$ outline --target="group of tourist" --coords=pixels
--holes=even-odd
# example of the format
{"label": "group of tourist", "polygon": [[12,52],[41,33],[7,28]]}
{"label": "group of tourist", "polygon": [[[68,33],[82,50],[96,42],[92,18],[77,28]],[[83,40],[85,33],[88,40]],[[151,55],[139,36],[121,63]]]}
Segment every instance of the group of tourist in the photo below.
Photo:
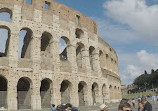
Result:
{"label": "group of tourist", "polygon": [[[138,98],[138,111],[152,111],[152,105],[148,102],[146,97],[144,96],[141,97],[143,98]],[[51,111],[78,111],[78,109],[74,107],[69,103],[65,104],[58,105],[56,108],[54,104],[52,104]],[[122,99],[120,102],[119,106],[118,107],[118,111],[132,111],[132,108],[130,102],[129,104],[129,99]],[[103,103],[100,107],[100,111],[108,111],[108,106],[104,104]],[[131,102],[133,106],[134,109],[135,107],[135,102],[134,97]]]}
{"label": "group of tourist", "polygon": [[56,107],[54,106],[56,105],[52,104],[51,111],[77,111],[79,110],[75,107],[74,107],[69,103],[65,104],[61,104]]}
{"label": "group of tourist", "polygon": [[[141,97],[143,98],[138,99],[138,111],[152,111],[152,105],[148,102],[146,97],[144,96]],[[118,111],[132,111],[132,108],[130,102],[129,104],[129,99],[122,99],[120,102],[119,106],[118,107]],[[104,104],[103,103],[100,107],[100,111],[108,111],[108,106]],[[132,102],[133,108],[135,108],[135,102],[134,97],[131,102]]]}

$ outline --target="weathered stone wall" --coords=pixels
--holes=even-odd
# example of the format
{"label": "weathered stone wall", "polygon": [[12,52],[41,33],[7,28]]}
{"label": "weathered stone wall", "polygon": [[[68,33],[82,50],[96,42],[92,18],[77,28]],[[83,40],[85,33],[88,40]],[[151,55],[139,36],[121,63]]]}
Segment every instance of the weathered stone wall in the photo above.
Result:
{"label": "weathered stone wall", "polygon": [[[0,21],[0,28],[8,29],[8,42],[6,48],[6,54],[0,57],[0,78],[7,81],[7,87],[5,91],[7,91],[7,109],[12,111],[20,108],[19,103],[20,105],[21,96],[18,95],[20,91],[24,91],[30,95],[23,102],[27,101],[31,103],[31,106],[23,104],[25,108],[29,108],[36,110],[46,107],[48,105],[53,103],[57,105],[61,103],[61,100],[65,101],[64,98],[69,98],[69,102],[75,106],[79,106],[79,104],[91,106],[90,105],[100,104],[105,102],[116,101],[121,100],[120,80],[118,72],[118,59],[115,51],[104,41],[100,38],[97,32],[97,26],[95,22],[89,18],[78,12],[62,4],[55,2],[51,0],[32,0],[32,4],[26,4],[24,0],[0,0],[0,12],[8,12],[11,16],[11,22]],[[22,57],[18,59],[18,48],[19,34],[22,29],[27,31],[26,37],[25,35]],[[59,52],[59,40],[61,37],[65,40],[67,44],[66,49],[66,60],[60,59]],[[46,105],[41,101],[51,97],[50,101]],[[49,4],[49,8],[45,10],[45,3]],[[78,92],[79,88],[82,92]],[[66,95],[65,97],[62,95]],[[48,42],[41,42],[46,41]],[[62,92],[67,91],[64,93]]]}

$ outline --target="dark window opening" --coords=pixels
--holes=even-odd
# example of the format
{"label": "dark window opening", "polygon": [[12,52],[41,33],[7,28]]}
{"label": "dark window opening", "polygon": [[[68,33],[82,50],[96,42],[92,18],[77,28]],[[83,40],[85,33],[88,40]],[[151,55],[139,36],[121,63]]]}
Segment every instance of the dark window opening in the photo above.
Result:
{"label": "dark window opening", "polygon": [[70,99],[71,89],[71,83],[69,81],[65,80],[61,83],[60,93],[61,91],[61,103],[70,103]]}
{"label": "dark window opening", "polygon": [[46,50],[49,45],[51,37],[52,37],[51,34],[50,34],[46,32],[45,31],[42,35],[41,40],[41,51],[46,51]]}
{"label": "dark window opening", "polygon": [[79,21],[80,17],[79,15],[76,15],[76,24],[79,25]]}
{"label": "dark window opening", "polygon": [[18,109],[31,109],[31,92],[30,88],[31,90],[30,86],[31,84],[30,83],[30,79],[26,78],[22,77],[24,78],[19,79],[17,86],[17,104],[18,102],[17,106],[18,104]]}
{"label": "dark window opening", "polygon": [[51,105],[51,85],[52,81],[48,79],[45,79],[41,81],[40,93],[41,99],[41,107],[44,108],[49,108]]}
{"label": "dark window opening", "polygon": [[75,35],[75,39],[76,38],[80,39],[83,38],[83,31],[80,29],[76,29]]}
{"label": "dark window opening", "polygon": [[8,108],[7,107],[7,82],[6,78],[5,78],[2,76],[0,76],[0,107]]}

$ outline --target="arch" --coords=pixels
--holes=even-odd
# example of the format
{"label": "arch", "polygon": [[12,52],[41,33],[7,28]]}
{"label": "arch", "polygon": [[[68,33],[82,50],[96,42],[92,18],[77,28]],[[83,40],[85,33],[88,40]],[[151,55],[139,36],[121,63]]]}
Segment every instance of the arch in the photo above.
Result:
{"label": "arch", "polygon": [[60,93],[61,91],[61,103],[67,104],[65,103],[71,103],[71,101],[69,100],[71,100],[70,96],[72,91],[72,83],[71,82],[67,80],[63,80],[61,84]]}
{"label": "arch", "polygon": [[86,82],[82,81],[80,81],[78,85],[78,90],[79,102],[79,106],[83,106],[87,105],[88,100],[86,98],[88,92],[87,91],[87,86]]}
{"label": "arch", "polygon": [[[10,31],[9,27],[1,25],[0,28],[0,41],[1,39],[0,44],[0,57],[4,57],[8,56],[9,43],[11,31]],[[4,41],[5,41],[5,42],[4,43]]]}
{"label": "arch", "polygon": [[49,47],[50,41],[52,39],[52,35],[48,32],[44,32],[41,37],[41,51],[50,51],[50,45]]}
{"label": "arch", "polygon": [[94,70],[94,66],[95,62],[94,59],[95,48],[92,46],[90,46],[89,49],[89,54],[90,62],[91,70]]}
{"label": "arch", "polygon": [[104,67],[106,62],[104,56],[104,54],[102,50],[99,50],[99,57],[100,67],[103,68]]}
{"label": "arch", "polygon": [[85,47],[84,44],[83,44],[80,42],[76,44],[76,58],[77,66],[81,68],[83,68],[83,51]]}
{"label": "arch", "polygon": [[0,107],[5,107],[3,108],[7,109],[7,86],[8,82],[6,78],[5,77],[0,75]]}
{"label": "arch", "polygon": [[21,29],[19,35],[19,39],[18,52],[19,58],[31,58],[31,42],[33,34],[33,31],[29,28],[25,27]]}
{"label": "arch", "polygon": [[63,36],[60,38],[59,47],[60,45],[59,50],[60,61],[61,60],[68,60],[68,54],[67,56],[68,50],[68,46],[70,45],[70,41],[67,37]]}
{"label": "arch", "polygon": [[17,101],[18,109],[31,109],[31,96],[32,82],[30,78],[26,77],[23,77],[18,80],[17,89]]}
{"label": "arch", "polygon": [[109,59],[109,55],[107,53],[106,55],[106,59]]}
{"label": "arch", "polygon": [[80,29],[77,28],[75,33],[75,37],[79,39],[82,39],[84,36],[84,32]]}
{"label": "arch", "polygon": [[103,102],[104,104],[108,98],[107,97],[108,93],[107,92],[107,85],[105,84],[103,84],[102,89]]}
{"label": "arch", "polygon": [[52,80],[51,80],[47,78],[45,80],[44,78],[41,82],[40,90],[41,102],[41,107],[44,108],[49,108],[51,105],[51,96],[52,84]]}
{"label": "arch", "polygon": [[115,85],[114,90],[116,90],[117,89]]}
{"label": "arch", "polygon": [[109,89],[111,90],[112,89],[112,85],[109,85]]}
{"label": "arch", "polygon": [[2,21],[11,22],[12,14],[12,10],[8,8],[1,8],[0,11],[0,20]]}
{"label": "arch", "polygon": [[97,102],[97,98],[99,93],[99,88],[97,83],[95,81],[92,85],[92,94],[93,104],[94,106]]}

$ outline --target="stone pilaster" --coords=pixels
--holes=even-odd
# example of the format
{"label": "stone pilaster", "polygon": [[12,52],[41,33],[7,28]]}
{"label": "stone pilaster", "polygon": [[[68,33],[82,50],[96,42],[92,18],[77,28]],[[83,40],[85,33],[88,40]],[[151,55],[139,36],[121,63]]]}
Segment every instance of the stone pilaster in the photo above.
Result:
{"label": "stone pilaster", "polygon": [[89,75],[90,77],[91,71],[90,62],[89,55],[89,51],[88,47],[85,47],[85,49],[83,49],[81,53],[82,53],[82,66],[86,69],[87,75]]}
{"label": "stone pilaster", "polygon": [[31,95],[31,108],[34,110],[41,110],[41,102],[40,89],[40,85],[36,85],[41,83],[40,82],[39,80],[39,82],[35,81],[34,80],[34,84]]}
{"label": "stone pilaster", "polygon": [[90,84],[88,84],[87,91],[87,99],[88,101],[87,102],[88,106],[92,106],[93,104],[92,91],[92,85]]}
{"label": "stone pilaster", "polygon": [[[9,79],[11,80],[8,79],[8,85],[7,92],[7,96],[8,110],[11,111],[17,110],[17,86],[16,85],[18,84],[15,84],[16,82],[14,78]],[[15,72],[14,74],[16,74]],[[13,75],[13,72],[12,73]]]}
{"label": "stone pilaster", "polygon": [[17,67],[18,63],[18,44],[19,34],[18,30],[14,31],[16,30],[12,30],[12,31],[9,42],[8,54],[9,58],[9,66],[12,67]]}
{"label": "stone pilaster", "polygon": [[79,101],[78,90],[78,86],[77,82],[74,81],[74,85],[73,83],[72,87],[71,91],[72,89],[71,93],[71,97],[69,98],[71,98],[70,102],[73,103],[74,106],[78,107],[79,105]]}
{"label": "stone pilaster", "polygon": [[93,54],[93,64],[92,62],[93,66],[93,69],[96,73],[98,77],[101,77],[102,74],[99,61],[99,53],[96,53],[99,51],[95,51],[97,52]]}
{"label": "stone pilaster", "polygon": [[76,58],[76,47],[72,45],[68,45],[67,47],[67,51],[68,61],[70,61],[72,70],[72,73],[77,73],[77,69]]}

